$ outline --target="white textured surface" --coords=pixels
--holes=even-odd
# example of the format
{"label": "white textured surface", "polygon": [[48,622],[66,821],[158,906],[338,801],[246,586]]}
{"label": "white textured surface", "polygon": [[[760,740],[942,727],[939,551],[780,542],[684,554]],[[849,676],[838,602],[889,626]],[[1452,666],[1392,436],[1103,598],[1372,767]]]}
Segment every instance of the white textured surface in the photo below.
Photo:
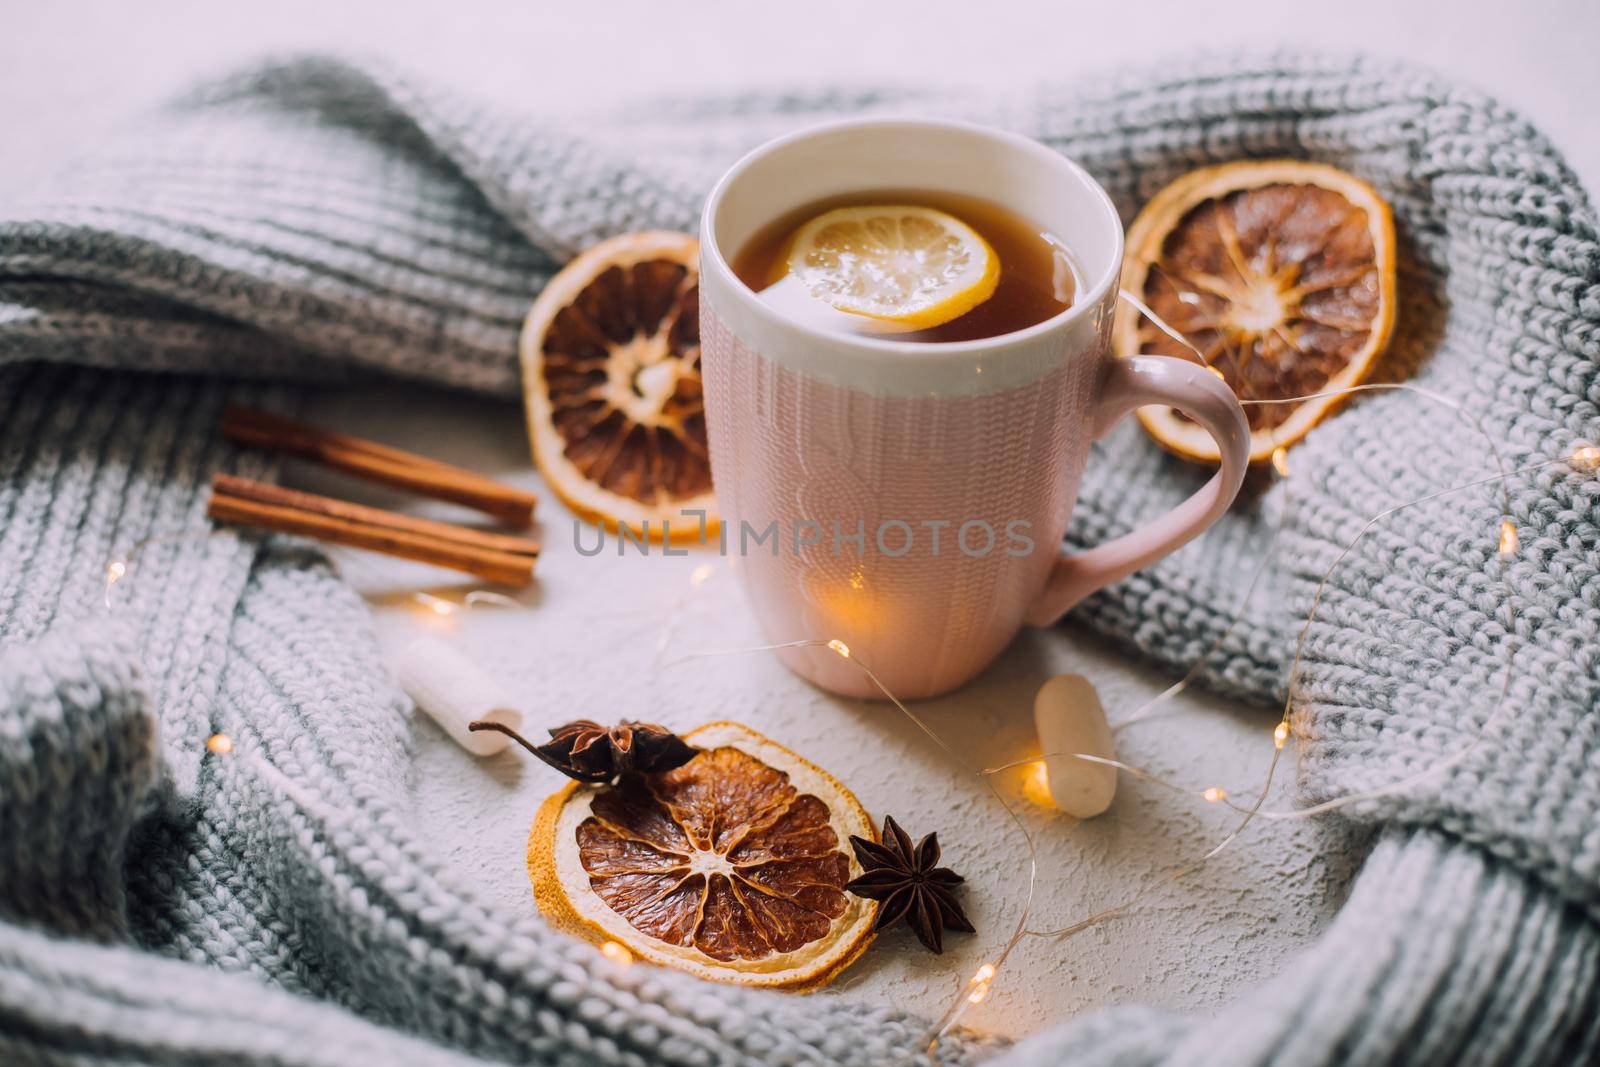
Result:
{"label": "white textured surface", "polygon": [[[1600,176],[1600,148],[1590,113],[1600,94],[1600,7],[1591,0],[1556,0],[1515,8],[1480,0],[1349,0],[1319,9],[1273,0],[1213,5],[1154,0],[1139,6],[1023,4],[974,6],[954,0],[898,0],[872,5],[833,0],[759,10],[740,3],[407,4],[292,0],[256,5],[91,2],[11,5],[0,33],[0,197],[50,172],[132,111],[194,78],[271,50],[364,48],[529,109],[615,102],[645,93],[850,82],[948,82],[1005,85],[1077,75],[1198,47],[1277,44],[1366,49],[1431,64],[1518,107],[1549,133],[1592,189]],[[526,612],[481,611],[452,623],[455,637],[530,705],[535,726],[577,717],[652,717],[683,728],[713,718],[738,718],[787,743],[850,783],[873,812],[894,812],[916,833],[939,829],[948,861],[966,875],[979,936],[957,937],[936,961],[899,933],[889,934],[829,995],[878,998],[934,1014],[1003,938],[1015,916],[1022,875],[1018,839],[988,797],[889,708],[833,700],[797,681],[767,656],[727,657],[663,667],[676,654],[754,643],[756,633],[724,566],[688,603],[689,573],[705,559],[578,558],[566,514],[550,502],[540,507],[550,550]],[[1076,1011],[1129,1000],[1199,1010],[1270,977],[1287,955],[1315,935],[1338,904],[1355,848],[1328,828],[1292,823],[1259,826],[1196,878],[1155,892],[1130,915],[1065,943],[1025,942],[973,1022],[1021,1035]],[[424,721],[416,727],[418,823],[443,860],[480,894],[509,913],[531,907],[521,852],[534,807],[559,781],[553,772],[513,752],[477,761]],[[1117,901],[1213,844],[1227,828],[1226,814],[1124,778],[1111,813],[1093,823],[1041,819],[1040,923],[1066,922]],[[1076,670],[1093,678],[1113,720],[1169,682],[1070,629],[1025,635],[978,684],[917,710],[978,763],[998,763],[1028,753],[1032,695],[1049,675]],[[317,418],[535,485],[515,409],[388,388],[327,398]],[[1120,736],[1123,758],[1199,783],[1246,787],[1260,775],[1272,718],[1187,696],[1168,715]],[[441,579],[437,571],[342,554],[349,576],[375,595]],[[431,621],[400,596],[378,609],[385,641],[397,648]],[[409,502],[297,470],[299,481],[392,507]],[[1205,540],[1187,550],[1203,566]]]}
{"label": "white textured surface", "polygon": [[[460,642],[528,708],[530,732],[577,717],[655,719],[681,730],[715,719],[741,720],[805,755],[849,784],[873,814],[893,813],[916,835],[937,829],[948,862],[970,881],[965,897],[980,934],[951,936],[944,957],[931,957],[903,931],[889,933],[827,995],[882,999],[937,1015],[978,965],[998,951],[1018,913],[1027,870],[1022,839],[978,779],[964,774],[891,706],[836,699],[793,677],[767,653],[688,659],[691,653],[756,646],[762,641],[725,560],[696,550],[684,558],[616,554],[614,541],[592,559],[576,553],[571,518],[557,505],[543,498],[541,579],[522,610],[485,607],[444,619],[410,600],[414,588],[454,596],[471,587],[429,568],[353,553],[336,555],[348,578],[375,599],[385,646],[397,649],[424,630]],[[1186,1010],[1212,1005],[1269,976],[1321,929],[1339,902],[1359,848],[1327,827],[1261,823],[1198,876],[1156,891],[1130,915],[1062,944],[1031,939],[1018,949],[990,1001],[971,1013],[972,1022],[1016,1034],[1031,1032],[1070,1013],[1112,1003],[1149,1002]],[[1056,927],[1118,902],[1216,844],[1232,824],[1227,811],[1124,777],[1110,813],[1082,824],[1023,800],[1019,808],[1038,832],[1041,861],[1035,927]],[[477,892],[509,913],[533,906],[523,865],[526,835],[536,807],[563,779],[516,749],[478,761],[419,717],[415,774],[419,825],[437,854]],[[1124,715],[1169,683],[1071,628],[1027,632],[981,680],[946,698],[913,707],[975,766],[992,766],[1035,753],[1031,705],[1037,688],[1054,674],[1077,671],[1094,679],[1111,718]],[[411,442],[443,458],[537,487],[523,457],[519,415],[507,407],[390,387],[362,397],[328,397],[310,417],[382,440]],[[1118,738],[1122,758],[1200,787],[1217,783],[1238,792],[1258,782],[1271,750],[1271,715],[1237,712],[1221,701],[1190,695],[1173,703],[1174,713],[1131,728]],[[465,517],[445,506],[420,505],[296,465],[288,474],[296,483],[439,517]],[[1021,771],[995,778],[1008,798],[1019,798]],[[698,588],[691,575],[706,563],[716,569]],[[1189,550],[1204,559],[1204,538]]]}

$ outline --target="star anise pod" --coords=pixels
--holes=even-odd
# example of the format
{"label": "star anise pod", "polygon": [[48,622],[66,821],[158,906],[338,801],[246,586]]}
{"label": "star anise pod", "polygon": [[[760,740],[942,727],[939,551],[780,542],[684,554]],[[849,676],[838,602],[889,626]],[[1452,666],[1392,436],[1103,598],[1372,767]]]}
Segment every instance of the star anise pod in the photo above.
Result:
{"label": "star anise pod", "polygon": [[500,723],[480,721],[469,724],[469,730],[491,729],[506,734],[551,767],[581,782],[602,783],[628,773],[652,773],[670,770],[687,763],[698,751],[661,725],[625,720],[610,729],[590,720],[577,720],[551,730],[549,742],[536,746]]}
{"label": "star anise pod", "polygon": [[845,889],[859,896],[883,902],[873,929],[881,930],[904,918],[923,945],[936,954],[942,953],[943,930],[976,932],[954,896],[954,888],[964,880],[949,868],[936,866],[941,855],[936,833],[927,834],[914,848],[909,835],[889,816],[884,817],[881,844],[853,835],[849,840],[864,873],[846,884]]}

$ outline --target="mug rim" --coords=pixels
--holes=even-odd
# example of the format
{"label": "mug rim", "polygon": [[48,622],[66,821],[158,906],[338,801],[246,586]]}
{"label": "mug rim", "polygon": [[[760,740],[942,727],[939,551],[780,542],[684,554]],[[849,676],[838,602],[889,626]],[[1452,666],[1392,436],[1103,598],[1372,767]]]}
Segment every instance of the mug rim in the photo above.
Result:
{"label": "mug rim", "polygon": [[[746,153],[722,174],[707,197],[701,214],[700,252],[702,263],[716,270],[741,303],[770,328],[794,331],[820,343],[849,349],[860,355],[894,356],[896,363],[969,361],[975,356],[998,356],[1012,348],[1027,349],[1040,338],[1066,328],[1100,308],[1120,274],[1125,250],[1121,218],[1105,189],[1081,165],[1034,139],[1001,129],[963,120],[912,116],[882,116],[839,119],[807,126],[768,141]],[[1099,277],[1067,308],[1044,321],[1007,333],[962,341],[922,342],[829,332],[781,314],[766,303],[734,273],[715,237],[714,219],[729,188],[752,166],[772,153],[809,138],[841,130],[907,126],[927,129],[956,130],[1002,143],[1033,156],[1080,179],[1107,218],[1114,238],[1114,253]]]}

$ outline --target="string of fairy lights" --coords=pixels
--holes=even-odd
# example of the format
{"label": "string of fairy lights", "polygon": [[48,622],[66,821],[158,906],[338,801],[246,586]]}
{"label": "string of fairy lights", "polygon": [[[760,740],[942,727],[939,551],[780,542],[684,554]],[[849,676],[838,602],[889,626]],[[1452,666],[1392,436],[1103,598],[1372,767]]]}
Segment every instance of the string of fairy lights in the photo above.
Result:
{"label": "string of fairy lights", "polygon": [[[1262,781],[1247,804],[1239,804],[1223,786],[1185,784],[1122,761],[1084,752],[1053,751],[977,770],[918,715],[909,708],[839,639],[813,639],[687,656],[678,663],[708,655],[768,652],[790,647],[825,647],[856,665],[888,700],[959,767],[979,777],[1025,844],[1028,868],[1019,915],[1011,934],[994,958],[980,965],[930,1031],[930,1050],[957,1024],[968,1008],[986,1001],[1003,966],[1025,938],[1065,939],[1124,914],[1164,887],[1193,874],[1239,839],[1255,819],[1289,820],[1314,818],[1345,807],[1402,794],[1468,760],[1488,742],[1507,708],[1517,647],[1514,597],[1506,585],[1505,608],[1504,670],[1493,708],[1475,735],[1455,752],[1414,773],[1387,785],[1335,797],[1312,806],[1275,811],[1264,808],[1291,734],[1297,687],[1307,637],[1316,620],[1329,582],[1371,530],[1401,511],[1475,488],[1499,485],[1501,514],[1492,531],[1502,584],[1519,547],[1518,529],[1510,516],[1510,479],[1559,465],[1584,475],[1600,471],[1600,448],[1585,443],[1563,458],[1552,458],[1508,470],[1496,441],[1478,415],[1452,397],[1410,383],[1371,383],[1288,398],[1240,401],[1247,406],[1295,404],[1371,392],[1404,391],[1451,410],[1485,441],[1496,472],[1390,506],[1367,519],[1322,573],[1297,636],[1288,675],[1283,712],[1271,730],[1272,753]],[[1030,927],[1038,880],[1037,843],[1015,808],[992,783],[994,774],[1027,765],[1043,770],[1047,759],[1069,759],[1108,766],[1176,793],[1235,810],[1242,818],[1214,845],[1198,857],[1177,866],[1122,901],[1062,927],[1038,931]],[[1271,467],[1283,485],[1278,520],[1232,620],[1178,681],[1112,725],[1118,731],[1141,721],[1189,687],[1237,626],[1261,579],[1272,563],[1291,508],[1289,455],[1282,445],[1271,453]],[[1203,354],[1139,300],[1123,290],[1122,296],[1209,367]]]}
{"label": "string of fairy lights", "polygon": [[[1296,640],[1283,711],[1270,733],[1272,752],[1263,780],[1248,804],[1239,804],[1222,786],[1185,784],[1122,761],[1084,752],[1054,751],[976,770],[922,718],[906,705],[839,639],[807,639],[753,647],[689,654],[668,666],[708,656],[747,654],[799,647],[827,648],[860,669],[889,702],[959,766],[980,778],[1026,845],[1028,870],[1020,912],[1011,934],[994,958],[981,964],[931,1030],[930,1048],[956,1025],[968,1007],[987,1000],[1000,970],[1025,938],[1065,939],[1124,914],[1160,889],[1193,874],[1235,842],[1256,818],[1282,820],[1308,819],[1357,804],[1402,794],[1464,762],[1488,742],[1506,710],[1516,652],[1514,600],[1506,596],[1505,669],[1494,707],[1475,735],[1455,752],[1410,775],[1386,785],[1337,797],[1312,806],[1278,811],[1264,809],[1292,730],[1296,688],[1306,640],[1333,574],[1374,527],[1401,510],[1492,483],[1502,486],[1502,514],[1492,531],[1503,578],[1519,547],[1516,526],[1509,517],[1509,479],[1559,465],[1587,475],[1600,469],[1600,448],[1583,444],[1565,458],[1545,460],[1463,482],[1390,507],[1369,518],[1322,573]],[[1038,859],[1036,841],[1011,802],[992,784],[992,777],[1005,770],[1028,766],[1043,768],[1046,759],[1069,759],[1108,766],[1176,793],[1236,810],[1242,817],[1216,844],[1194,859],[1181,864],[1122,901],[1062,927],[1040,930],[1029,927],[1037,887]],[[1285,492],[1279,518],[1262,559],[1247,584],[1238,613],[1184,677],[1113,725],[1118,731],[1144,719],[1189,686],[1233,630],[1272,559],[1291,504]],[[1419,387],[1400,383],[1367,385],[1301,397],[1251,403],[1294,403],[1347,393],[1390,390],[1410,391],[1469,415],[1457,402]],[[1288,488],[1289,468],[1284,448],[1274,451],[1271,465]]]}
{"label": "string of fairy lights", "polygon": [[[1490,742],[1508,706],[1517,651],[1515,601],[1507,577],[1519,549],[1519,534],[1511,513],[1509,483],[1515,478],[1558,466],[1586,476],[1600,471],[1600,447],[1583,443],[1566,455],[1508,469],[1481,416],[1449,396],[1410,383],[1371,383],[1290,398],[1242,401],[1248,406],[1301,403],[1371,392],[1404,391],[1451,410],[1485,441],[1496,472],[1389,506],[1368,518],[1322,572],[1297,635],[1287,677],[1282,713],[1270,731],[1271,753],[1261,784],[1241,803],[1221,785],[1181,782],[1120,760],[1082,752],[1046,752],[988,767],[974,767],[922,717],[886,687],[866,662],[838,638],[817,638],[750,647],[697,652],[663,662],[673,622],[716,568],[701,563],[691,574],[690,589],[675,601],[656,649],[656,666],[664,668],[712,656],[756,654],[797,647],[826,648],[855,666],[902,715],[959,767],[976,778],[1003,811],[1024,844],[1026,875],[1018,917],[1002,947],[967,979],[928,1033],[930,1051],[958,1023],[969,1007],[985,1002],[1014,951],[1027,939],[1063,940],[1124,914],[1161,889],[1196,872],[1239,839],[1254,821],[1311,819],[1350,806],[1405,793],[1465,762]],[[1317,619],[1329,581],[1371,531],[1390,517],[1409,508],[1485,486],[1499,486],[1500,516],[1489,533],[1504,594],[1503,674],[1493,707],[1473,736],[1461,747],[1428,766],[1394,782],[1296,809],[1273,810],[1265,807],[1292,732],[1298,686],[1308,635]],[[1039,858],[1036,841],[1015,806],[995,784],[997,774],[1026,766],[1043,771],[1047,758],[1101,764],[1200,803],[1228,808],[1241,816],[1215,844],[1201,854],[1178,865],[1119,902],[1060,927],[1038,930],[1031,926],[1038,883]],[[1285,447],[1273,451],[1270,464],[1282,487],[1278,515],[1262,556],[1248,581],[1231,621],[1179,680],[1111,724],[1119,732],[1145,720],[1191,685],[1241,621],[1263,575],[1271,568],[1292,507],[1290,465]],[[221,531],[160,534],[144,539],[110,561],[105,570],[104,606],[113,608],[113,587],[128,577],[141,553],[156,546],[218,535]],[[518,600],[492,590],[468,591],[459,601],[420,591],[409,596],[424,611],[442,617],[481,606],[524,607]],[[1191,343],[1127,292],[1122,295],[1156,325],[1204,359]],[[226,734],[212,734],[204,746],[218,756],[234,752],[233,740]],[[633,960],[626,947],[610,941],[601,950],[611,962],[624,966]]]}

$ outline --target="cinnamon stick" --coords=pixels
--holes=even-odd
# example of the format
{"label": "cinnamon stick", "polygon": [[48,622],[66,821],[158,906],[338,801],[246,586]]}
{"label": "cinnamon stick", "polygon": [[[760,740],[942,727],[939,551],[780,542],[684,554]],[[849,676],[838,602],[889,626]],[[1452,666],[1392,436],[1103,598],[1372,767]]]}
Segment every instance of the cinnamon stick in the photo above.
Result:
{"label": "cinnamon stick", "polygon": [[541,551],[541,543],[530,538],[492,532],[408,515],[254,480],[218,473],[212,478],[213,493],[407,532],[488,550],[537,558]]}
{"label": "cinnamon stick", "polygon": [[[216,475],[207,513],[213,520],[317,538],[332,543],[379,552],[468,573],[504,585],[520,588],[531,584],[538,548],[537,543],[438,523],[224,475]],[[515,541],[520,551],[509,551]]]}
{"label": "cinnamon stick", "polygon": [[477,473],[410,452],[354,436],[309,426],[272,414],[234,405],[225,410],[221,425],[221,433],[236,444],[309,459],[362,478],[466,506],[492,516],[513,527],[524,528],[531,524],[537,497],[533,494],[492,480]]}

